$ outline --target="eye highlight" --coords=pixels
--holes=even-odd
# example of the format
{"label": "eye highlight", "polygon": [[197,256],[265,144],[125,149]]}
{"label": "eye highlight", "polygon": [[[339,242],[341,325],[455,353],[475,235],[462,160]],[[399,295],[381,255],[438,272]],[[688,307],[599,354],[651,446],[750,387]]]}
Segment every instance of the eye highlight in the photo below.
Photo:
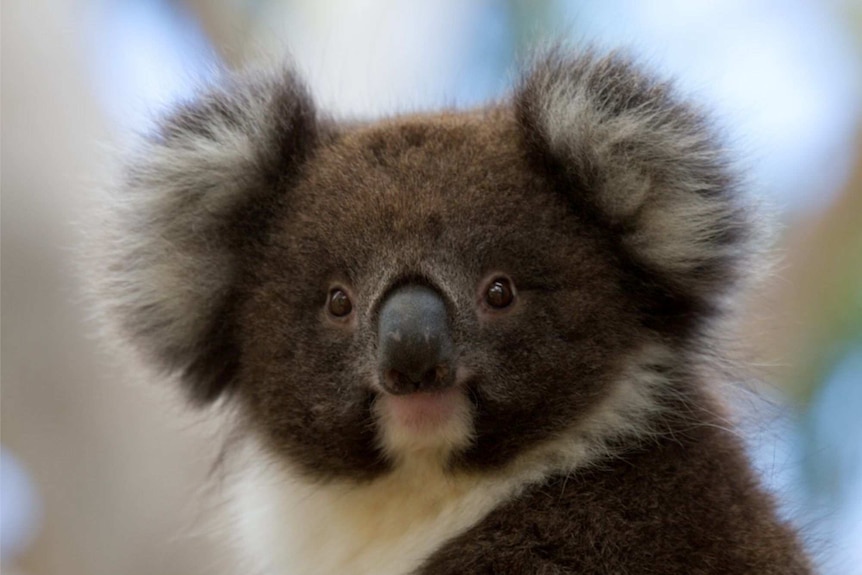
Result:
{"label": "eye highlight", "polygon": [[514,302],[514,289],[509,279],[504,277],[498,277],[491,281],[486,290],[484,297],[486,304],[494,309],[500,310],[508,307]]}
{"label": "eye highlight", "polygon": [[351,313],[353,308],[351,300],[344,290],[337,288],[333,288],[329,294],[327,307],[330,314],[337,318],[343,318],[347,316]]}

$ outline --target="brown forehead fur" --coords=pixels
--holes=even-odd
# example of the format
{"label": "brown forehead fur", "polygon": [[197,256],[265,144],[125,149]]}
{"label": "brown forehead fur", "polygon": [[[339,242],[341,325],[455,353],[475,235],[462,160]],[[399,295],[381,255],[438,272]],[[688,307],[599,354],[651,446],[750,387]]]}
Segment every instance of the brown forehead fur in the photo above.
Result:
{"label": "brown forehead fur", "polygon": [[[307,167],[307,177],[293,193],[296,200],[291,209],[316,216],[317,221],[305,220],[308,225],[328,233],[332,241],[355,242],[357,233],[362,235],[362,242],[388,244],[403,249],[404,243],[429,233],[439,235],[447,231],[488,243],[477,246],[477,251],[505,247],[508,238],[502,231],[540,233],[547,227],[554,227],[548,217],[558,222],[564,214],[564,199],[547,194],[548,183],[530,168],[526,154],[520,145],[518,128],[508,109],[467,115],[454,113],[433,117],[415,117],[379,124],[344,135],[331,145],[321,149]],[[326,228],[338,224],[338,229]]]}

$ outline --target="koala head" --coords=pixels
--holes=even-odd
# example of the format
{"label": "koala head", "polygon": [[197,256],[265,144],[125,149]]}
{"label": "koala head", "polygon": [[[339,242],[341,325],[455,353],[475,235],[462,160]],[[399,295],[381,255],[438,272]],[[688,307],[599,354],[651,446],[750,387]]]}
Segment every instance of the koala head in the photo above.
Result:
{"label": "koala head", "polygon": [[711,320],[719,314],[750,251],[750,218],[723,155],[701,113],[678,100],[670,85],[652,80],[624,57],[552,53],[533,64],[506,101],[475,110],[401,117],[365,124],[335,122],[317,112],[310,96],[292,71],[231,78],[169,114],[131,157],[115,208],[102,292],[106,314],[154,364],[177,374],[191,398],[201,405],[220,398],[235,403],[251,433],[306,474],[318,478],[375,478],[414,453],[432,453],[447,468],[494,469],[590,420],[629,377],[632,363],[646,347],[660,347],[678,360],[697,349]]}

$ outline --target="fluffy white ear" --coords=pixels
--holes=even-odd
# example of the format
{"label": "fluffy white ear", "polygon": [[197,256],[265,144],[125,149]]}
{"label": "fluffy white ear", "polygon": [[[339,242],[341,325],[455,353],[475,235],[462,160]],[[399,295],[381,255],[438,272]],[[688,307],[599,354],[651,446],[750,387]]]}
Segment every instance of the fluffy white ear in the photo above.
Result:
{"label": "fluffy white ear", "polygon": [[516,114],[529,149],[546,167],[558,175],[576,206],[587,211],[613,230],[631,260],[661,281],[667,289],[707,303],[714,302],[737,278],[753,247],[752,211],[739,193],[737,179],[707,120],[699,111],[678,99],[671,86],[641,72],[629,59],[618,55],[599,57],[588,51],[574,58],[557,49],[536,62],[515,93]]}
{"label": "fluffy white ear", "polygon": [[267,223],[299,169],[319,140],[319,126],[311,99],[300,81],[290,71],[272,75],[232,77],[171,112],[151,135],[144,137],[128,161],[122,182],[112,195],[104,260],[98,290],[103,316],[152,361],[172,372],[178,372],[192,399],[201,402],[211,401],[230,388],[236,371],[235,316],[237,277],[266,230]]}

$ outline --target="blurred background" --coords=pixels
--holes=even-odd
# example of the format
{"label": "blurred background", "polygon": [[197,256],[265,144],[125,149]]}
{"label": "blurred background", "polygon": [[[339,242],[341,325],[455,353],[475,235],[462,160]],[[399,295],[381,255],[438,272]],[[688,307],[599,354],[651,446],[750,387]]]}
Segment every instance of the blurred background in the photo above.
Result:
{"label": "blurred background", "polygon": [[770,400],[746,418],[752,454],[765,481],[780,494],[782,513],[801,527],[825,574],[862,575],[862,3],[857,0],[660,0],[653,1],[403,0],[2,0],[2,167],[2,458],[0,462],[0,559],[6,575],[185,575],[226,573],[230,546],[208,519],[209,505],[200,493],[222,441],[215,424],[181,409],[158,383],[140,380],[137,369],[99,353],[82,299],[74,261],[111,164],[111,150],[148,125],[153,114],[188,96],[220,68],[275,62],[290,53],[323,107],[342,117],[367,117],[445,105],[469,106],[504,94],[520,57],[541,43],[560,38],[631,49],[658,70],[676,77],[682,90],[713,108],[750,178],[750,189],[772,206],[782,225],[777,238],[784,259],[751,299],[741,346],[758,362],[761,392]]}

